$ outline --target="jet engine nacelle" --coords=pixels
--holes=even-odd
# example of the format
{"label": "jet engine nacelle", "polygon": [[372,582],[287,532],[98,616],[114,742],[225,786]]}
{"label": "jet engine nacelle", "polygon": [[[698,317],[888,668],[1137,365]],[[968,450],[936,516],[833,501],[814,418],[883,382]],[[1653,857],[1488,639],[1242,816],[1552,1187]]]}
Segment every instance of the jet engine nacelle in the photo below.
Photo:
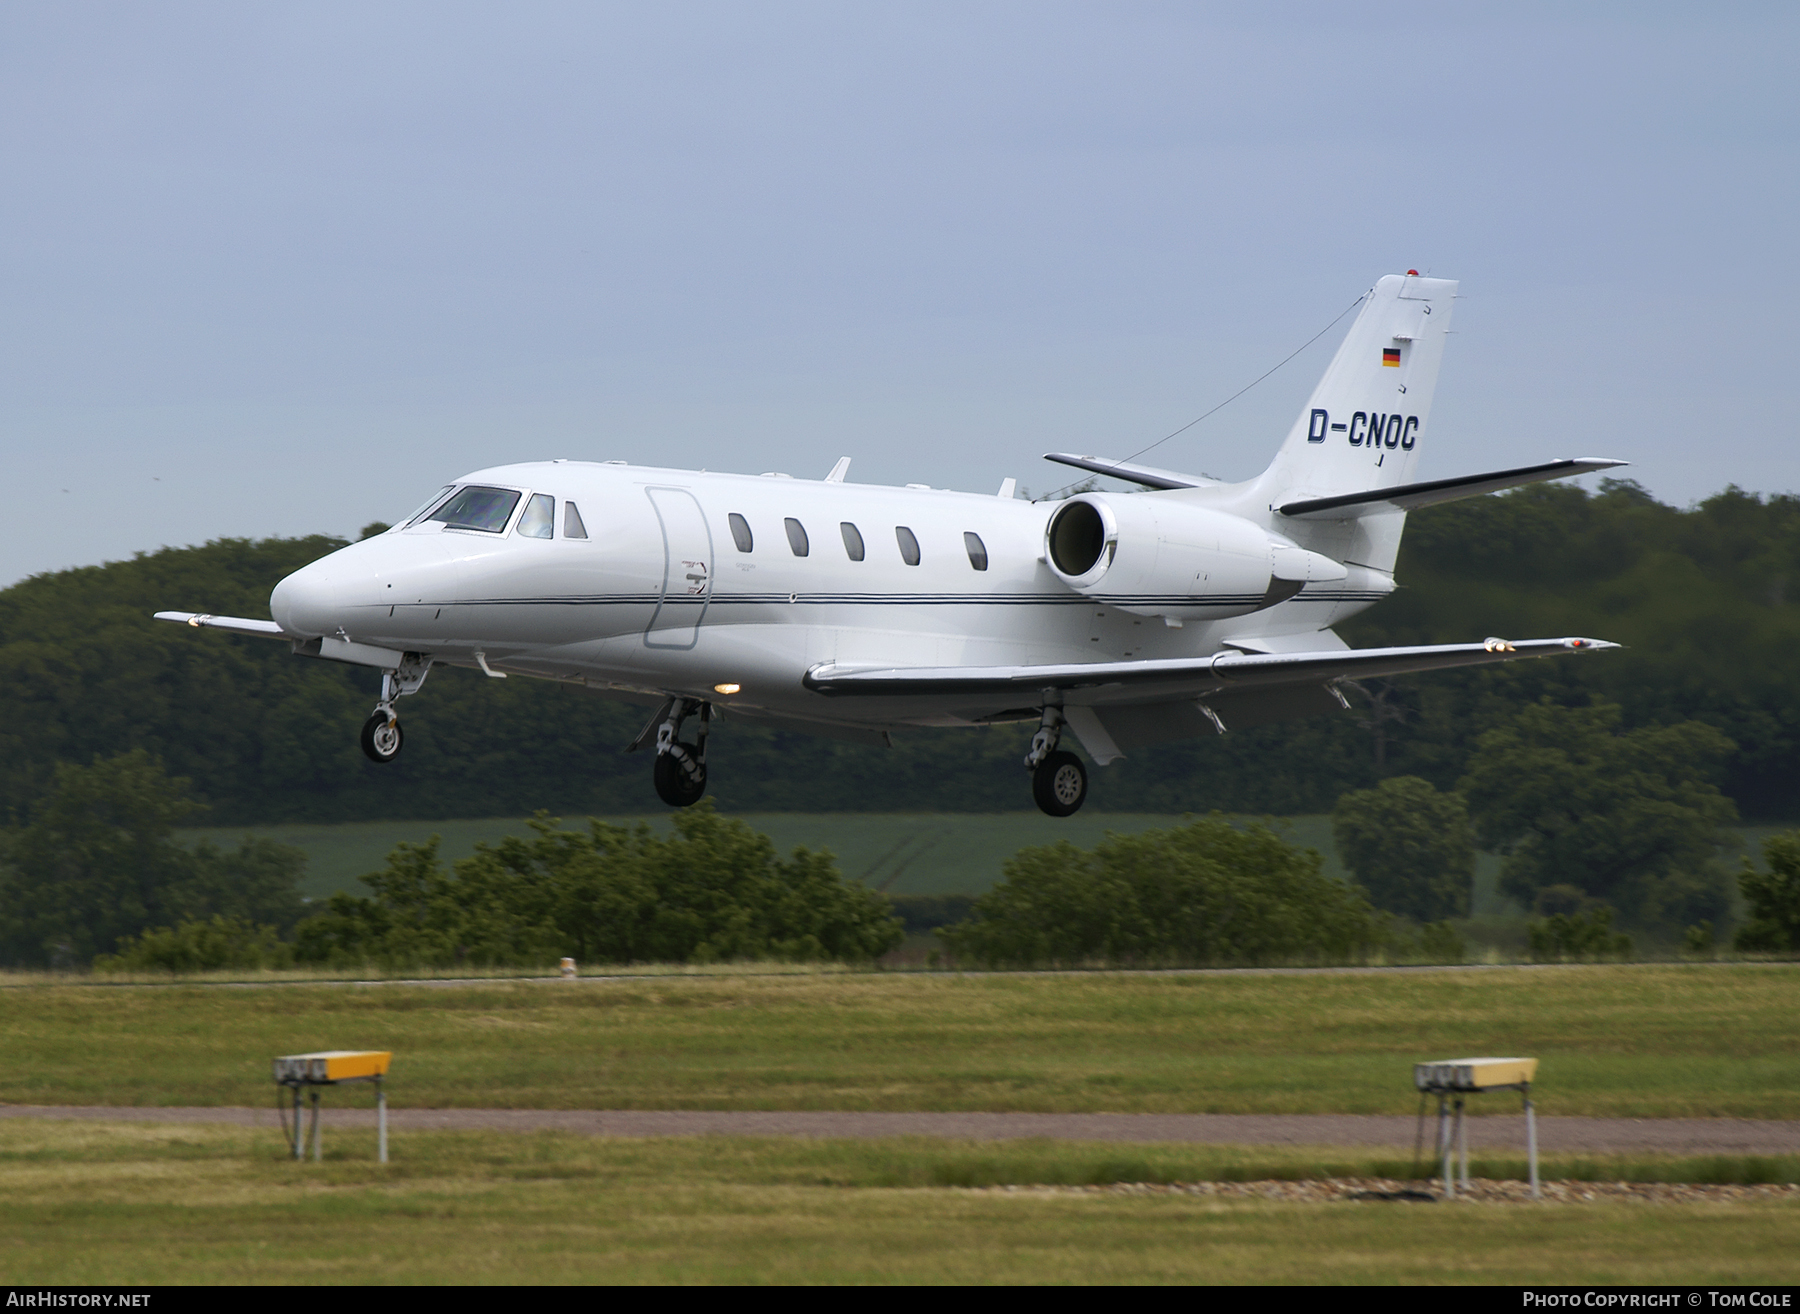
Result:
{"label": "jet engine nacelle", "polygon": [[1086,493],[1069,498],[1055,512],[1047,523],[1045,559],[1054,573],[1077,592],[1127,612],[1186,620],[1224,619],[1272,607],[1299,592],[1307,583],[1343,579],[1348,573],[1343,565],[1274,535],[1239,517],[1158,494],[1115,495]]}

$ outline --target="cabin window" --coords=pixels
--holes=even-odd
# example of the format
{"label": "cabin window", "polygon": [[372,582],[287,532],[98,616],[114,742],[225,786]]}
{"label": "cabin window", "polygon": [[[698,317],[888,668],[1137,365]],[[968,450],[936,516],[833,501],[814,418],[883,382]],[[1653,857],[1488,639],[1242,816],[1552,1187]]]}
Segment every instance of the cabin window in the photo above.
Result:
{"label": "cabin window", "polygon": [[552,539],[554,534],[555,499],[549,495],[540,493],[532,496],[520,518],[517,530],[518,536],[542,539]]}
{"label": "cabin window", "polygon": [[918,541],[910,527],[896,527],[896,537],[903,560],[910,566],[918,566],[922,560]]}
{"label": "cabin window", "polygon": [[432,521],[442,522],[449,528],[502,533],[522,495],[516,490],[482,486],[466,486],[456,493],[427,518]]}
{"label": "cabin window", "polygon": [[972,568],[977,571],[986,571],[988,567],[988,554],[982,539],[974,532],[965,532],[963,538]]}
{"label": "cabin window", "polygon": [[738,513],[730,513],[728,518],[731,534],[738,551],[749,554],[753,549],[754,540],[752,532],[744,516]]}
{"label": "cabin window", "polygon": [[564,513],[563,536],[566,539],[580,539],[584,540],[588,538],[584,523],[575,502],[564,502]]}
{"label": "cabin window", "polygon": [[809,542],[805,529],[797,519],[785,518],[784,525],[788,540],[794,555],[798,557],[806,557],[809,553]]}
{"label": "cabin window", "polygon": [[846,552],[850,560],[859,562],[865,560],[865,547],[863,539],[857,527],[851,522],[841,522],[840,528]]}

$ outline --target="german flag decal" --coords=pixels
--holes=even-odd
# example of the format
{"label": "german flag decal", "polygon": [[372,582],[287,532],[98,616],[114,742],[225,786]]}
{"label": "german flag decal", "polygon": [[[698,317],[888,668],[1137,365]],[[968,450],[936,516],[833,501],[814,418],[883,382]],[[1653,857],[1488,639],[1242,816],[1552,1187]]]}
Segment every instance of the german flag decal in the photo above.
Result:
{"label": "german flag decal", "polygon": [[1401,350],[1396,348],[1387,348],[1382,351],[1382,366],[1397,367],[1401,364]]}

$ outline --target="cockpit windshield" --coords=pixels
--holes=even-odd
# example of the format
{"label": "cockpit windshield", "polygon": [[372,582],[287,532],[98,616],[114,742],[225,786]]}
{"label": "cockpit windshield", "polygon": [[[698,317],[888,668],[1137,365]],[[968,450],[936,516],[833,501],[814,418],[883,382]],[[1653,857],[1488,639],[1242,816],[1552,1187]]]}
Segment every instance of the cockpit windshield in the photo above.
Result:
{"label": "cockpit windshield", "polygon": [[495,533],[503,531],[521,495],[517,490],[472,485],[463,487],[426,518],[430,521],[443,522],[447,528],[478,530]]}

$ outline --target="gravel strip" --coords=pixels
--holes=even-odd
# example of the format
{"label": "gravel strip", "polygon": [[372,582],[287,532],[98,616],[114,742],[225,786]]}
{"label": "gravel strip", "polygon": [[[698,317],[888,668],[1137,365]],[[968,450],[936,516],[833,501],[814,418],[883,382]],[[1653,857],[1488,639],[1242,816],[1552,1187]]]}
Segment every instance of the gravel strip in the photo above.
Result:
{"label": "gravel strip", "polygon": [[[760,1135],[847,1138],[918,1135],[981,1140],[1042,1138],[1117,1142],[1348,1146],[1412,1150],[1417,1126],[1414,1117],[1378,1115],[1222,1115],[927,1112],[421,1109],[389,1108],[393,1130],[557,1131],[604,1136]],[[1800,1121],[1725,1119],[1625,1119],[1539,1117],[1539,1144],[1541,1153],[1800,1154]],[[278,1119],[272,1104],[259,1107],[149,1107],[0,1105],[0,1118],[78,1119],[123,1122],[202,1123],[275,1127]],[[1508,1115],[1469,1118],[1471,1149],[1523,1152],[1525,1141],[1523,1117]],[[325,1096],[325,1125],[344,1129],[373,1127],[375,1114],[361,1093]],[[1428,1118],[1425,1134],[1428,1151],[1436,1129]],[[355,1099],[361,1107],[344,1107],[345,1099]]]}
{"label": "gravel strip", "polygon": [[[1273,1180],[1251,1182],[1127,1183],[1087,1186],[999,1186],[967,1189],[986,1194],[1081,1195],[1171,1195],[1261,1199],[1281,1201],[1427,1204],[1432,1203],[1531,1204],[1530,1185],[1525,1181],[1474,1179],[1466,1186],[1459,1185],[1455,1201],[1443,1199],[1440,1188],[1421,1183],[1377,1178],[1337,1178],[1305,1181]],[[1628,1202],[1649,1204],[1764,1201],[1800,1201],[1800,1184],[1727,1185],[1717,1184],[1545,1181],[1541,1185],[1544,1203]]]}

